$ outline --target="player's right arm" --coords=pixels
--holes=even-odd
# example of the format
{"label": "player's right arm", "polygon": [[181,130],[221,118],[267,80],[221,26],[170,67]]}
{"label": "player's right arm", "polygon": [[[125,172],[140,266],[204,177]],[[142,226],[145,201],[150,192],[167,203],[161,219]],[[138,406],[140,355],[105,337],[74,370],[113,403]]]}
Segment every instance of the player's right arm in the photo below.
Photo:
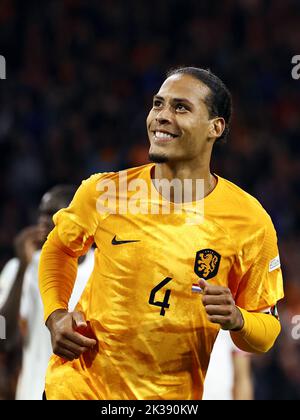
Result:
{"label": "player's right arm", "polygon": [[[55,228],[50,235],[42,250],[39,269],[39,279],[40,289],[45,311],[46,326],[50,330],[53,353],[67,360],[72,360],[79,357],[83,353],[94,346],[97,342],[93,339],[90,339],[84,336],[84,330],[88,327],[83,314],[79,312],[68,312],[68,304],[76,278],[77,272],[77,258],[64,250],[63,244],[59,243],[60,239]],[[82,332],[82,335],[77,331],[79,328]]]}
{"label": "player's right arm", "polygon": [[253,400],[253,392],[254,394],[251,372],[251,358],[250,354],[243,352],[239,351],[235,351],[232,353],[233,373],[233,384],[232,395],[234,400]]}
{"label": "player's right arm", "polygon": [[68,304],[74,285],[77,273],[78,258],[86,253],[94,241],[94,235],[97,229],[99,221],[99,216],[96,210],[97,191],[96,186],[99,175],[94,175],[82,183],[68,208],[60,210],[54,217],[55,228],[50,234],[42,250],[39,268],[39,285],[44,307],[44,316],[47,326],[50,331],[53,349],[54,353],[68,360],[72,360],[79,357],[85,351],[92,348],[97,342],[93,339],[85,336],[85,331],[87,324],[83,314],[79,312],[68,312]]}
{"label": "player's right arm", "polygon": [[[96,340],[85,336],[85,331],[88,327],[84,315],[80,312],[75,311],[70,313],[66,310],[55,310],[49,317],[46,324],[51,334],[51,341],[54,354],[55,354],[67,360],[73,360],[80,357],[81,354],[96,346]],[[77,331],[83,332],[81,334]]]}

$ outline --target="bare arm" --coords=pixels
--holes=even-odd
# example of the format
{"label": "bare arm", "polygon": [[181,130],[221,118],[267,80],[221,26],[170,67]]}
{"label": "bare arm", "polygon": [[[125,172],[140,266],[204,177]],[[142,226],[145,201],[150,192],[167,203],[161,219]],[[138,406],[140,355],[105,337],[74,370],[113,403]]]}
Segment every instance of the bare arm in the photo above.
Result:
{"label": "bare arm", "polygon": [[253,400],[253,387],[251,371],[251,359],[250,355],[243,352],[234,352],[232,356],[234,373],[233,388],[232,392],[234,400]]}

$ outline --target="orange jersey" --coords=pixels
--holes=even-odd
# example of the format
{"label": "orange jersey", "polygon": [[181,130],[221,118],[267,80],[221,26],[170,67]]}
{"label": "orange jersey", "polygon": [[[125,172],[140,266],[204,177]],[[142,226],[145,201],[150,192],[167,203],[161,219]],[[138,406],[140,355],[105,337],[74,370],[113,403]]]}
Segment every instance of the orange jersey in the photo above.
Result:
{"label": "orange jersey", "polygon": [[[119,210],[137,193],[133,191],[117,205],[118,209],[114,214],[103,212],[99,201],[100,191],[99,182],[111,182],[116,185],[115,198],[121,195],[119,188],[119,173],[94,175],[82,184],[69,207],[58,212],[54,218],[57,233],[62,243],[76,256],[83,254],[94,240],[97,246],[94,269],[80,303],[80,307],[84,312],[97,339],[98,345],[96,351],[84,353],[78,360],[67,362],[56,356],[51,358],[46,379],[46,394],[48,399],[184,399],[202,399],[203,384],[213,346],[220,326],[209,322],[199,294],[192,293],[192,286],[201,276],[211,284],[229,287],[237,305],[249,311],[256,311],[272,306],[283,297],[282,279],[279,261],[276,234],[270,218],[257,200],[233,184],[220,177],[215,188],[202,202],[204,206],[204,220],[199,224],[187,223],[187,215],[195,211],[189,204],[185,205],[182,213],[158,214],[133,213]],[[144,180],[151,190],[151,170],[154,165],[150,164],[126,171],[128,181]],[[158,192],[152,197],[139,195],[139,201],[160,208],[164,201]]]}

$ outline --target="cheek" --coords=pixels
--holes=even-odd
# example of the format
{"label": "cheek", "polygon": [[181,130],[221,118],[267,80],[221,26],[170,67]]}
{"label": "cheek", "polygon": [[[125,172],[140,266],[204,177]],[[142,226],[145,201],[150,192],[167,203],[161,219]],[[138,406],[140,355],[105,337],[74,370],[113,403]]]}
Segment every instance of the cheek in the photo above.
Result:
{"label": "cheek", "polygon": [[150,129],[150,125],[154,118],[154,115],[152,110],[151,109],[146,119],[146,125],[148,130]]}
{"label": "cheek", "polygon": [[192,135],[194,138],[203,139],[207,137],[209,129],[210,126],[208,122],[204,121],[200,121],[198,120],[194,125],[191,130]]}

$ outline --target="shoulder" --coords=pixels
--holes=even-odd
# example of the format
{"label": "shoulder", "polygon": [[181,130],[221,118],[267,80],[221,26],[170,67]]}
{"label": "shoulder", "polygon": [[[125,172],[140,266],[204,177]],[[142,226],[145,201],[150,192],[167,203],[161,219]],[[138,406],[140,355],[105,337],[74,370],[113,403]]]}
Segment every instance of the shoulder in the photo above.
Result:
{"label": "shoulder", "polygon": [[258,248],[259,244],[267,243],[272,245],[277,243],[277,235],[270,216],[258,200],[242,189],[233,183],[223,178],[219,177],[220,187],[217,196],[217,202],[214,202],[215,210],[215,214],[219,224],[225,229],[235,245],[236,249],[247,245],[252,246],[255,244]]}
{"label": "shoulder", "polygon": [[118,183],[122,180],[126,179],[128,180],[140,178],[143,178],[145,174],[148,170],[149,172],[153,164],[147,164],[140,166],[131,168],[127,168],[116,172],[109,172],[97,173],[92,175],[88,178],[84,180],[82,184],[88,187],[89,186],[96,185],[100,182],[104,182],[114,181]]}
{"label": "shoulder", "polygon": [[233,183],[223,178],[218,177],[221,185],[221,200],[224,201],[224,207],[226,212],[229,217],[231,216],[242,224],[250,224],[255,227],[269,226],[273,225],[270,216],[257,199]]}
{"label": "shoulder", "polygon": [[92,175],[88,180],[88,181],[92,182],[96,182],[96,183],[102,180],[119,180],[125,177],[128,179],[131,179],[144,177],[147,172],[150,172],[151,167],[152,169],[153,164],[147,164],[140,166],[131,168],[127,168],[116,172],[112,172],[100,173]]}

